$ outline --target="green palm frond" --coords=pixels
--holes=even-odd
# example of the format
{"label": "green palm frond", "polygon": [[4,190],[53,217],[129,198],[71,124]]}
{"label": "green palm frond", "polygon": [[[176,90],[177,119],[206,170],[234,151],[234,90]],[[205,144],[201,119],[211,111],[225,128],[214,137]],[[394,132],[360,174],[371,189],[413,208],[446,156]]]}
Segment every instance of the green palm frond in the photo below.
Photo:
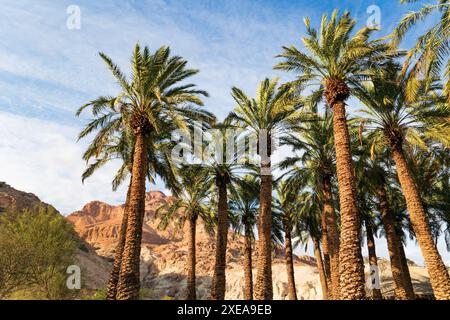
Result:
{"label": "green palm frond", "polygon": [[317,109],[317,105],[324,92],[323,87],[329,80],[336,80],[344,82],[349,88],[351,92],[357,89],[362,82],[369,80],[371,75],[377,72],[386,62],[402,55],[402,52],[391,49],[386,41],[380,39],[370,40],[375,30],[366,26],[354,32],[356,20],[352,19],[348,11],[339,16],[337,9],[330,16],[323,14],[319,31],[311,26],[309,18],[304,19],[307,32],[306,36],[302,38],[303,51],[294,46],[288,47],[283,47],[283,52],[278,56],[282,61],[275,65],[275,69],[295,72],[299,76],[291,84],[303,87],[311,87],[314,93],[305,101],[305,105],[313,111]]}
{"label": "green palm frond", "polygon": [[[430,16],[435,14],[440,16],[439,21],[418,38],[416,45],[409,51],[403,66],[403,76],[410,70],[410,76],[408,82],[409,91],[413,94],[406,96],[409,98],[415,95],[419,85],[419,81],[425,79],[427,85],[430,85],[434,78],[441,76],[443,72],[445,87],[444,93],[447,98],[447,102],[450,102],[449,87],[449,80],[448,63],[450,52],[449,38],[450,28],[450,2],[447,0],[439,0],[434,4],[425,4],[417,11],[410,12],[404,16],[399,24],[393,31],[390,36],[392,47],[397,47],[412,27],[423,21]],[[402,3],[409,3],[413,1],[402,1]]]}

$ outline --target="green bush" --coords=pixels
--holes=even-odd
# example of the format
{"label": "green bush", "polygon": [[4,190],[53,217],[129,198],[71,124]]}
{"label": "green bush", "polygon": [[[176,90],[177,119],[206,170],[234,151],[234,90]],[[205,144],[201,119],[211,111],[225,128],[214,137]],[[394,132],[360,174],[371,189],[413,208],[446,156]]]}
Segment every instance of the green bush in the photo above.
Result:
{"label": "green bush", "polygon": [[72,227],[64,218],[52,208],[46,207],[39,207],[32,210],[28,209],[22,212],[12,211],[0,214],[0,298],[18,298],[23,297],[37,299],[61,299],[68,298],[75,293],[67,289],[66,284],[67,275],[66,271],[68,266],[74,264],[75,251],[79,244]]}

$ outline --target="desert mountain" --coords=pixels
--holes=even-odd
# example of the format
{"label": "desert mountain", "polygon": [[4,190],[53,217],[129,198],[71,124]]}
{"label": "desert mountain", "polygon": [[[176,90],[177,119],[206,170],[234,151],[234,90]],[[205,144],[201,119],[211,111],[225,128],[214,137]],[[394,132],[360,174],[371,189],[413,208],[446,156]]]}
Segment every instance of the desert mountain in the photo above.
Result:
{"label": "desert mountain", "polygon": [[27,193],[22,191],[17,190],[13,188],[4,182],[0,182],[0,212],[10,209],[21,211],[27,208],[32,208],[38,206],[51,206],[43,202],[35,195],[31,193]]}

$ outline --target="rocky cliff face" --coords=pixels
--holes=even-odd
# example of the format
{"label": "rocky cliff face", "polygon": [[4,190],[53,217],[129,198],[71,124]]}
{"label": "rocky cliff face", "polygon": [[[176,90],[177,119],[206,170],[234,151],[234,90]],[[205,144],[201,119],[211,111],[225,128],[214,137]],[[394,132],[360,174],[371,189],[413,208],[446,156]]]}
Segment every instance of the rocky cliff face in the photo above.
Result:
{"label": "rocky cliff face", "polygon": [[[118,240],[122,217],[124,209],[124,205],[114,206],[98,201],[94,201],[87,204],[80,210],[69,215],[67,219],[74,224],[75,229],[79,235],[97,249],[97,251],[100,255],[108,257],[113,257],[115,246]],[[162,192],[150,192],[146,194],[146,202],[145,221],[143,229],[143,239],[142,241],[144,246],[159,246],[175,240],[180,240],[182,237],[174,232],[174,228],[169,227],[167,230],[162,231],[157,229],[157,223],[154,217],[156,209],[167,202],[171,201],[171,197],[166,197]]]}
{"label": "rocky cliff face", "polygon": [[17,190],[13,188],[4,182],[0,182],[0,212],[10,209],[21,211],[28,208],[32,208],[38,206],[51,206],[41,201],[36,195]]}

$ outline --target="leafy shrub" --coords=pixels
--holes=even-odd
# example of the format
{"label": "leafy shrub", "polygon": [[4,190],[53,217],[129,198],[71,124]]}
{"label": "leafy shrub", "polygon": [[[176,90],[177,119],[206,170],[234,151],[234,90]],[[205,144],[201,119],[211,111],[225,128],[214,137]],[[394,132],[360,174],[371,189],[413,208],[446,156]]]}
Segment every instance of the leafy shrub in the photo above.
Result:
{"label": "leafy shrub", "polygon": [[4,213],[0,216],[0,298],[15,298],[13,293],[37,299],[65,299],[73,294],[66,286],[67,275],[66,271],[68,266],[73,264],[77,246],[79,245],[72,227],[65,219],[52,208],[48,207],[38,207],[32,210],[28,209],[21,212],[11,211]]}

